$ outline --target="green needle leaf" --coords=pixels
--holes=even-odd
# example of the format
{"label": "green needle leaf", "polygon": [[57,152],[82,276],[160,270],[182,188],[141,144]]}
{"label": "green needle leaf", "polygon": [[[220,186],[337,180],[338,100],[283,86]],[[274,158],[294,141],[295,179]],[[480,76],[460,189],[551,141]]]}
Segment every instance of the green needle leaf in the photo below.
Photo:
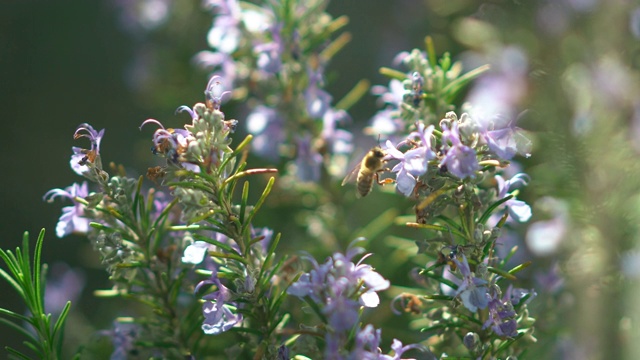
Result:
{"label": "green needle leaf", "polygon": [[256,214],[263,204],[271,190],[275,182],[275,178],[271,177],[268,182],[261,196],[255,205],[251,210],[249,215],[245,223],[243,223],[244,228],[243,232],[247,230],[253,219]]}
{"label": "green needle leaf", "polygon": [[479,223],[484,225],[485,223],[489,218],[495,209],[502,204],[513,198],[514,196],[513,194],[509,194],[509,195],[497,201],[488,207],[479,219],[478,222]]}

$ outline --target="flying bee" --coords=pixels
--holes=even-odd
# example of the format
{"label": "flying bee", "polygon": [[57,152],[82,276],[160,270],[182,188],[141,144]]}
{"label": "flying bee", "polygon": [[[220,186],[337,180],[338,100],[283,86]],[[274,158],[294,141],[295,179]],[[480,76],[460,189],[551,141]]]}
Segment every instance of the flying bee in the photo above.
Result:
{"label": "flying bee", "polygon": [[342,187],[348,182],[356,178],[357,197],[363,197],[369,194],[373,186],[374,179],[378,184],[383,185],[390,182],[391,179],[379,180],[378,173],[382,171],[387,171],[382,167],[386,161],[384,158],[386,154],[384,150],[378,146],[376,146],[369,151],[355,168],[346,176],[342,183]]}

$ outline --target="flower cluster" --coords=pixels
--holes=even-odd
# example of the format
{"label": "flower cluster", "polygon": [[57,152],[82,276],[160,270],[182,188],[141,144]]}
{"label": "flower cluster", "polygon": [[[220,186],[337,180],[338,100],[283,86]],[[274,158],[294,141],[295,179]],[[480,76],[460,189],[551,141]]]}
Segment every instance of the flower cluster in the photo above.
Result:
{"label": "flower cluster", "polygon": [[[415,222],[406,222],[409,227],[425,229],[428,238],[416,241],[419,252],[433,257],[435,261],[420,270],[420,275],[437,280],[439,287],[421,280],[428,289],[439,291],[436,295],[422,297],[406,293],[399,295],[394,302],[408,312],[420,313],[436,299],[447,299],[452,303],[440,312],[427,312],[432,322],[425,332],[458,327],[461,321],[480,339],[494,339],[500,341],[526,336],[531,340],[533,320],[527,316],[526,303],[535,296],[535,292],[509,287],[507,291],[502,290],[502,281],[516,279],[514,274],[526,267],[528,262],[507,269],[507,259],[499,258],[499,253],[511,257],[515,250],[503,249],[502,235],[509,231],[503,226],[514,221],[519,223],[528,221],[532,216],[530,206],[517,198],[521,187],[531,181],[527,174],[517,174],[505,181],[506,170],[516,154],[528,156],[531,144],[515,125],[515,120],[501,121],[503,115],[512,117],[517,98],[506,98],[488,105],[491,115],[481,112],[483,103],[477,101],[484,88],[476,87],[471,96],[475,103],[458,117],[452,102],[463,85],[486,70],[483,66],[462,76],[460,64],[452,64],[447,54],[436,64],[432,48],[426,53],[417,50],[399,55],[397,59],[410,69],[405,73],[386,68],[382,71],[393,78],[388,88],[378,87],[374,88],[385,108],[374,117],[369,131],[379,132],[388,138],[384,147],[385,161],[392,162],[391,175],[397,192],[414,201]],[[483,357],[492,351],[487,342],[476,341],[466,349],[474,357]],[[512,297],[515,291],[528,299],[516,307]],[[519,78],[516,74],[508,78],[514,81]],[[434,117],[443,113],[444,118]]]}
{"label": "flower cluster", "polygon": [[[380,338],[380,330],[368,325],[360,330],[359,326],[361,307],[376,308],[380,302],[377,292],[388,288],[390,283],[368,265],[361,262],[371,254],[364,255],[356,264],[351,261],[353,257],[365,251],[362,247],[355,247],[355,241],[347,250],[345,254],[336,253],[323,264],[318,264],[313,258],[309,258],[314,268],[310,272],[302,274],[298,281],[292,284],[286,292],[308,302],[327,326],[324,337],[326,344],[323,358],[330,359],[399,359],[403,352],[413,348],[423,348],[419,345],[411,345],[403,347],[401,342],[396,339],[392,347],[395,351],[395,357],[382,356],[379,348]],[[353,349],[348,349],[348,340],[355,327],[357,335]]]}
{"label": "flower cluster", "polygon": [[[113,290],[98,291],[99,296],[123,296],[147,304],[157,316],[141,320],[145,325],[135,332],[136,341],[146,342],[145,348],[155,354],[161,349],[164,357],[175,358],[189,354],[192,342],[200,336],[193,332],[194,323],[201,323],[202,332],[211,335],[221,334],[244,323],[264,329],[265,347],[276,340],[269,327],[280,316],[277,305],[286,292],[271,282],[276,275],[274,253],[279,237],[267,228],[254,228],[251,222],[273,185],[271,178],[257,204],[249,205],[247,195],[249,183],[244,183],[244,194],[239,204],[232,201],[233,192],[239,180],[251,175],[271,173],[276,169],[247,169],[244,161],[236,158],[251,141],[250,135],[233,150],[230,146],[237,120],[227,120],[220,109],[223,99],[229,92],[225,91],[220,77],[213,76],[205,89],[205,102],[196,104],[191,108],[182,105],[177,111],[189,113],[192,122],[181,129],[165,128],[158,120],[148,119],[141,125],[156,124],[160,127],[154,132],[152,153],[165,159],[166,164],[149,169],[147,176],[157,187],[168,186],[166,193],[153,188],[143,195],[143,179],[127,178],[122,168],[113,167],[117,174],[113,176],[102,168],[100,146],[105,130],[97,131],[89,124],[81,124],[75,134],[75,138],[87,137],[90,142],[90,149],[74,147],[71,162],[72,169],[95,184],[95,192],[89,192],[89,183],[75,184],[65,189],[53,189],[44,195],[45,200],[51,201],[57,197],[70,199],[74,205],[65,207],[57,227],[57,235],[61,237],[72,233],[88,235],[115,285]],[[194,286],[185,280],[196,272],[210,277]],[[131,346],[120,346],[121,341],[115,345],[114,354],[130,350]],[[203,319],[192,316],[194,306],[200,307]],[[199,304],[194,294],[202,296],[203,305]],[[189,315],[189,320],[183,323],[179,318]],[[210,286],[214,291],[205,292]]]}
{"label": "flower cluster", "polygon": [[212,49],[200,52],[195,58],[199,65],[224,78],[227,87],[235,87],[234,98],[241,99],[249,98],[250,112],[246,122],[246,130],[254,135],[253,148],[255,154],[276,163],[281,159],[294,160],[288,163],[298,179],[307,182],[319,182],[322,167],[337,175],[344,171],[333,166],[332,157],[347,157],[352,150],[352,134],[341,128],[350,119],[343,107],[332,106],[332,96],[324,90],[325,83],[324,72],[332,56],[348,41],[346,36],[340,36],[332,42],[325,41],[346,23],[346,18],[333,19],[325,10],[328,0],[275,1],[264,7],[257,7],[247,2],[235,0],[207,2],[208,7],[215,15],[207,40]]}
{"label": "flower cluster", "polygon": [[[344,23],[344,18],[332,19],[325,11],[327,0],[273,1],[262,7],[235,0],[204,2],[216,14],[207,40],[213,49],[196,55],[197,62],[215,71],[204,90],[204,102],[178,107],[177,112],[189,114],[190,122],[181,129],[166,128],[159,120],[146,119],[139,128],[154,124],[151,153],[164,159],[163,165],[148,169],[147,177],[155,186],[149,189],[143,178],[128,178],[122,167],[103,168],[100,147],[105,132],[81,123],[73,137],[89,139],[88,149],[73,147],[71,169],[91,182],[46,192],[45,199],[66,198],[74,204],[64,208],[56,231],[60,237],[76,232],[88,236],[115,285],[112,290],[97,291],[99,296],[121,296],[149,307],[146,315],[116,323],[116,330],[103,333],[113,338],[115,358],[138,352],[147,357],[192,358],[217,351],[214,335],[234,344],[225,350],[228,357],[279,358],[306,356],[334,359],[401,359],[408,351],[443,351],[444,343],[406,345],[394,337],[390,355],[381,354],[382,329],[366,322],[367,309],[376,308],[384,301],[378,293],[391,288],[391,282],[363,261],[372,255],[352,242],[345,253],[336,252],[321,264],[309,254],[310,271],[299,274],[297,257],[276,257],[280,235],[267,228],[256,227],[253,222],[275,183],[275,177],[262,178],[278,169],[247,169],[248,150],[282,166],[282,158],[300,181],[320,183],[316,213],[306,216],[308,223],[320,219],[314,228],[319,239],[326,233],[336,240],[341,221],[330,181],[318,182],[323,175],[337,176],[352,148],[352,134],[341,128],[349,118],[344,110],[363,92],[358,89],[336,105],[325,89],[324,71],[333,54],[346,42],[345,36],[327,41]],[[397,192],[415,203],[415,221],[405,223],[426,233],[417,242],[419,255],[433,259],[411,273],[432,296],[417,288],[397,296],[391,309],[398,315],[396,305],[413,314],[423,313],[428,324],[421,330],[428,335],[448,333],[473,358],[494,358],[501,352],[517,356],[522,350],[513,341],[525,337],[533,342],[533,319],[528,316],[527,305],[536,292],[507,285],[528,263],[512,267],[508,262],[514,250],[504,256],[502,237],[509,226],[530,220],[531,208],[517,196],[530,179],[525,173],[508,176],[507,168],[516,155],[528,155],[529,145],[514,120],[503,122],[498,115],[485,116],[477,107],[459,109],[453,104],[464,86],[487,69],[483,66],[463,75],[460,63],[453,63],[446,53],[438,62],[429,39],[427,53],[416,50],[398,55],[397,61],[409,69],[405,72],[384,68],[382,72],[393,78],[388,88],[374,87],[385,108],[375,116],[369,132],[385,136],[386,146],[375,149],[374,170],[364,166],[379,183],[394,184]],[[227,119],[220,107],[228,98],[243,99],[250,108],[244,124],[251,134],[233,148],[231,138],[240,122]],[[289,324],[305,314],[283,308],[293,300],[288,295],[306,302],[321,324]],[[264,187],[254,203],[248,177],[261,181]],[[501,104],[513,110],[519,94]],[[392,173],[380,181],[379,172]]]}

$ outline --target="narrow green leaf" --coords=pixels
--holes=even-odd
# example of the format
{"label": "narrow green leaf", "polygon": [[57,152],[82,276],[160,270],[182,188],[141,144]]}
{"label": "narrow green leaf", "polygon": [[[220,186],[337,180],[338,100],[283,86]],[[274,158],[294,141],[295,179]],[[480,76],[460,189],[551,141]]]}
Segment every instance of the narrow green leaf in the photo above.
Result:
{"label": "narrow green leaf", "polygon": [[462,229],[459,224],[458,224],[452,219],[444,215],[439,215],[435,218],[444,222],[448,225],[450,229],[453,229],[458,233],[462,234]]}
{"label": "narrow green leaf", "polygon": [[518,250],[518,246],[516,245],[515,247],[514,245],[510,251],[500,263],[500,267],[504,267],[506,264]]}
{"label": "narrow green leaf", "polygon": [[193,189],[200,190],[210,194],[214,194],[214,192],[210,186],[205,184],[193,182],[185,181],[182,181],[178,182],[172,182],[167,184],[167,186],[171,187],[172,186],[180,187]]}
{"label": "narrow green leaf", "polygon": [[220,258],[232,259],[237,261],[245,265],[248,265],[248,261],[244,258],[240,256],[233,253],[225,253],[214,251],[209,251],[208,254],[213,257]]}
{"label": "narrow green leaf", "polygon": [[171,210],[178,202],[178,198],[174,198],[169,204],[166,208],[164,208],[156,220],[153,224],[153,229],[157,229],[159,224],[165,219]]}
{"label": "narrow green leaf", "polygon": [[253,169],[242,171],[237,172],[233,175],[224,180],[223,185],[224,186],[225,186],[231,182],[239,179],[246,176],[265,173],[277,173],[278,171],[277,169],[273,168],[260,168],[258,169]]}
{"label": "narrow green leaf", "polygon": [[170,286],[168,290],[168,299],[169,297],[171,303],[175,303],[180,293],[181,285],[183,284],[183,280],[185,275],[185,271],[182,271],[176,278],[176,279],[172,281]]}
{"label": "narrow green leaf", "polygon": [[505,341],[498,347],[495,353],[495,355],[496,355],[505,350],[509,348],[514,342],[518,340],[523,336],[524,336],[524,332],[519,332],[515,337]]}
{"label": "narrow green leaf", "polygon": [[[140,225],[141,223],[144,230],[148,227],[148,222],[149,218],[147,214],[147,209],[145,203],[144,198],[142,194],[138,194],[136,198],[138,201],[138,207],[137,212],[137,214],[135,209],[134,211],[134,217],[139,220]],[[148,197],[152,197],[154,196],[150,196]]]}
{"label": "narrow green leaf", "polygon": [[487,267],[488,271],[501,276],[505,278],[513,281],[518,279],[513,275],[511,274],[510,273],[498,268],[492,267]]}
{"label": "narrow green leaf", "polygon": [[90,226],[95,229],[102,230],[111,233],[116,232],[117,230],[113,228],[103,224],[95,222],[90,222],[89,225]]}
{"label": "narrow green leaf", "polygon": [[451,301],[455,298],[452,296],[444,295],[434,294],[432,295],[422,295],[421,297],[428,300],[434,300]]}
{"label": "narrow green leaf", "polygon": [[223,243],[209,237],[198,234],[192,234],[193,238],[197,239],[198,240],[203,241],[216,246],[217,247],[230,253],[240,256],[240,254],[228,244]]}
{"label": "narrow green leaf", "polygon": [[20,296],[20,297],[24,299],[25,298],[25,294],[22,287],[6,272],[2,269],[0,267],[0,277],[4,278],[16,291]]}
{"label": "narrow green leaf", "polygon": [[40,313],[44,313],[44,287],[45,283],[41,277],[43,271],[45,272],[46,274],[46,268],[43,270],[41,262],[41,255],[45,232],[45,229],[42,229],[38,237],[34,251],[34,255],[33,266],[34,269],[33,274],[33,285],[35,289],[35,294],[37,309]]}
{"label": "narrow green leaf", "polygon": [[433,279],[452,288],[452,289],[456,290],[458,289],[458,285],[447,279],[446,279],[439,275],[434,273],[428,272],[429,273],[424,273],[425,276]]}
{"label": "narrow green leaf", "polygon": [[[272,241],[267,251],[267,255],[263,263],[258,276],[258,281],[262,281],[264,280],[261,280],[266,269],[271,264],[273,257],[275,254],[275,250],[279,242],[281,237],[281,233],[278,233]],[[271,276],[267,278],[270,280]],[[280,261],[283,262],[284,258]],[[265,281],[269,281],[265,279],[264,281]]]}
{"label": "narrow green leaf", "polygon": [[463,313],[459,313],[455,315],[461,319],[465,320],[468,322],[472,322],[477,324],[481,326],[483,325],[483,322],[480,320],[472,316],[469,316]]}
{"label": "narrow green leaf", "polygon": [[3,315],[14,318],[21,321],[28,322],[29,322],[29,318],[23,315],[19,314],[7,309],[1,308],[0,309],[0,315]]}
{"label": "narrow green leaf", "polygon": [[216,184],[216,179],[212,176],[206,173],[205,171],[195,172],[190,171],[189,174],[190,177],[199,178],[203,179],[206,183],[212,184]]}
{"label": "narrow green leaf", "polygon": [[450,228],[446,226],[441,225],[429,224],[422,224],[411,222],[409,222],[405,224],[407,227],[427,229],[435,231],[439,231],[445,233],[451,233],[456,235],[464,239],[466,238],[466,235],[461,232],[455,228]]}
{"label": "narrow green leaf", "polygon": [[452,325],[448,324],[449,323],[441,323],[429,327],[420,329],[420,332],[427,333],[432,331],[435,330],[446,328]]}
{"label": "narrow green leaf", "polygon": [[273,313],[277,313],[279,308],[281,304],[288,295],[286,291],[291,284],[288,284],[288,286],[282,290],[278,296],[276,296],[270,307],[270,311]]}
{"label": "narrow green leaf", "polygon": [[271,176],[261,196],[255,205],[251,210],[249,215],[246,221],[243,225],[246,229],[243,229],[243,233],[248,229],[254,217],[263,204],[271,190],[275,182],[275,178]]}
{"label": "narrow green leaf", "polygon": [[484,225],[491,215],[496,208],[502,204],[513,198],[515,196],[512,194],[510,194],[505,197],[497,201],[489,206],[482,215],[477,222]]}
{"label": "narrow green leaf", "polygon": [[390,78],[395,79],[402,81],[406,80],[407,78],[407,74],[403,72],[393,69],[385,67],[381,67],[379,71],[379,73]]}
{"label": "narrow green leaf", "polygon": [[[253,138],[254,137],[250,134],[248,134],[244,139],[236,148],[233,152],[232,154],[235,155],[239,154],[245,147],[249,145]],[[224,167],[226,164],[227,163],[223,163],[221,167]]]}
{"label": "narrow green leaf", "polygon": [[[27,341],[23,341],[23,345],[24,345],[34,351],[38,356],[38,358],[45,359],[49,359],[43,354],[46,354],[47,345],[46,341],[39,343],[36,342],[35,344],[31,342]],[[37,345],[36,345],[37,343],[40,347],[39,349]]]}
{"label": "narrow green leaf", "polygon": [[337,109],[348,110],[355,104],[365,95],[367,94],[371,86],[369,80],[362,79],[336,104],[335,108]]}
{"label": "narrow green leaf", "polygon": [[[143,176],[139,176],[136,186],[136,189],[133,195],[133,202],[131,207],[131,211],[133,215],[136,220],[138,219],[138,207],[139,203],[143,203],[139,200],[141,199],[141,195],[140,193],[143,181]],[[143,206],[141,206],[139,210],[143,213],[144,209]]]}
{"label": "narrow green leaf", "polygon": [[37,295],[40,290],[35,289],[32,283],[33,279],[31,268],[29,253],[29,245],[28,234],[26,231],[23,238],[23,244],[22,248],[16,248],[16,257],[18,264],[19,275],[15,277],[20,284],[24,291],[25,298],[24,299],[27,307],[34,315],[42,313],[39,309],[38,305],[39,301]]}
{"label": "narrow green leaf", "polygon": [[510,274],[514,274],[518,272],[523,270],[528,267],[532,264],[532,261],[528,261],[516,266],[510,270],[509,271],[508,273]]}
{"label": "narrow green leaf", "polygon": [[331,59],[352,40],[352,35],[347,32],[343,32],[336,38],[332,41],[321,51],[320,55],[321,59],[327,61]]}
{"label": "narrow green leaf", "polygon": [[313,309],[317,316],[321,319],[323,323],[328,323],[328,322],[319,305],[312,300],[310,296],[304,296],[304,301]]}
{"label": "narrow green leaf", "polygon": [[4,348],[7,352],[14,356],[18,359],[29,360],[33,359],[32,358],[27,356],[16,350],[8,346]]}
{"label": "narrow green leaf", "polygon": [[431,266],[425,269],[420,271],[420,274],[426,273],[434,270],[437,268],[445,265],[444,263],[434,262]]}
{"label": "narrow green leaf", "polygon": [[32,279],[31,270],[30,258],[29,253],[29,245],[28,232],[24,233],[22,248],[16,248],[16,254],[19,266],[19,270],[23,275],[22,281],[26,284],[30,280]]}
{"label": "narrow green leaf", "polygon": [[[33,334],[23,327],[16,323],[10,320],[2,318],[0,318],[0,324],[4,324],[17,332],[21,334],[28,339],[32,341],[38,343],[37,339],[33,337]],[[28,320],[28,318],[26,322],[30,322]]]}
{"label": "narrow green leaf", "polygon": [[241,199],[240,208],[240,213],[239,215],[241,224],[245,224],[244,223],[245,214],[248,202],[249,188],[249,182],[245,181],[243,185],[242,195]]}
{"label": "narrow green leaf", "polygon": [[430,67],[434,69],[437,64],[437,61],[435,48],[433,40],[431,36],[426,36],[425,39],[425,44],[426,52],[427,54]]}
{"label": "narrow green leaf", "polygon": [[442,93],[447,103],[451,103],[455,98],[463,87],[483,73],[489,70],[490,66],[488,65],[483,65],[466,73],[454,80],[448,84],[442,89]]}
{"label": "narrow green leaf", "polygon": [[52,337],[55,338],[61,330],[62,331],[63,331],[65,322],[70,309],[71,303],[71,301],[67,301],[58,318],[55,323],[52,334]]}

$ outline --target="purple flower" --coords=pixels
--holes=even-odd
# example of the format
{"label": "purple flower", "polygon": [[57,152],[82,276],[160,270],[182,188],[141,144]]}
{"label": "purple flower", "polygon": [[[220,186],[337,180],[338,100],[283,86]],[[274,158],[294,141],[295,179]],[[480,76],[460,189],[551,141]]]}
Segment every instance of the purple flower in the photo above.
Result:
{"label": "purple flower", "polygon": [[203,305],[203,314],[205,317],[202,327],[203,332],[208,335],[217,335],[230,329],[243,320],[242,314],[235,314],[225,306],[224,302],[218,300],[216,301],[206,301]]}
{"label": "purple flower", "polygon": [[321,306],[330,323],[333,328],[343,330],[353,327],[356,323],[358,310],[361,305],[368,307],[376,307],[379,303],[379,298],[376,292],[389,288],[390,282],[374,271],[370,265],[362,264],[362,262],[368,255],[364,256],[359,262],[354,264],[350,259],[365,250],[351,245],[345,254],[337,253],[331,257],[322,265],[318,264],[313,258],[309,258],[314,268],[309,272],[304,274],[293,284],[287,290],[288,294],[298,297],[302,299],[308,296],[316,303]]}
{"label": "purple flower", "polygon": [[[186,152],[189,143],[193,138],[187,130],[183,129],[173,129],[171,128],[165,129],[163,125],[158,121],[154,119],[147,119],[141,124],[140,129],[145,125],[149,123],[157,124],[160,128],[155,131],[152,137],[154,146],[152,150],[154,154],[161,154],[174,164],[179,164],[185,159],[180,159],[181,155]],[[177,109],[177,111],[188,111],[193,118],[195,114],[187,106],[182,106]]]}
{"label": "purple flower", "polygon": [[263,105],[259,105],[254,110],[247,118],[247,131],[255,136],[251,144],[257,154],[273,161],[279,160],[279,146],[285,141],[284,124],[284,120],[278,112],[274,109]]}
{"label": "purple flower", "polygon": [[323,159],[321,155],[312,147],[310,135],[298,140],[297,155],[295,160],[296,168],[296,176],[303,182],[318,182],[320,179],[320,172]]}
{"label": "purple flower", "polygon": [[204,69],[220,69],[212,74],[217,75],[221,77],[225,88],[232,88],[238,72],[236,70],[237,66],[232,56],[226,53],[220,52],[204,51],[197,53],[192,60],[199,66]]}
{"label": "purple flower", "polygon": [[443,149],[446,153],[439,164],[446,166],[448,172],[461,179],[469,177],[474,177],[477,170],[480,170],[475,151],[471,148],[463,144],[460,139],[457,122],[452,122],[450,130],[447,126],[443,126],[443,133],[442,137]]}
{"label": "purple flower", "polygon": [[56,235],[60,238],[72,233],[84,234],[88,232],[90,220],[84,217],[84,205],[74,200],[77,198],[84,198],[89,195],[87,182],[86,181],[79,185],[75,183],[64,189],[53,189],[44,194],[43,200],[51,203],[57,197],[62,197],[70,199],[74,205],[62,208],[62,214],[56,227]]}
{"label": "purple flower", "polygon": [[324,302],[324,292],[328,275],[334,263],[330,257],[325,264],[320,265],[310,256],[306,258],[312,263],[313,269],[308,272],[301,275],[300,278],[287,289],[287,293],[291,295],[296,296],[302,299],[308,296],[315,302],[318,303]]}
{"label": "purple flower", "polygon": [[[219,110],[224,98],[231,94],[231,91],[224,91],[225,87],[222,81],[220,76],[214,75],[209,80],[204,92],[207,106],[209,109]],[[197,116],[191,111],[190,113],[193,120],[197,120]],[[185,107],[181,107],[180,109]]]}
{"label": "purple flower", "polygon": [[347,358],[350,360],[401,360],[403,353],[412,349],[417,349],[424,352],[429,351],[422,345],[418,344],[414,344],[403,346],[402,342],[394,338],[391,348],[394,352],[394,356],[386,355],[382,355],[379,347],[381,339],[381,329],[376,329],[370,324],[368,324],[356,334],[354,348]]}
{"label": "purple flower", "polygon": [[113,324],[113,329],[108,331],[102,331],[101,334],[111,337],[112,344],[114,349],[110,357],[110,360],[125,360],[130,358],[135,349],[135,341],[138,336],[140,330],[137,324],[129,322],[123,322],[116,320]]}
{"label": "purple flower", "polygon": [[100,143],[106,129],[103,129],[98,132],[91,125],[84,123],[79,125],[74,134],[74,139],[78,139],[82,137],[85,137],[89,139],[91,143],[91,149],[88,150],[77,147],[72,147],[73,153],[70,162],[71,167],[78,175],[86,176],[90,171],[88,163],[92,163],[97,169],[101,169],[102,167],[100,159]]}
{"label": "purple flower", "polygon": [[381,329],[375,329],[370,323],[356,333],[355,341],[355,345],[353,350],[347,359],[357,360],[361,359],[370,360],[379,359],[381,351],[379,347],[381,339]]}
{"label": "purple flower", "polygon": [[463,277],[461,281],[460,280],[456,281],[458,284],[458,288],[454,296],[459,296],[465,307],[474,313],[479,309],[483,309],[487,307],[488,303],[486,280],[474,276],[474,275],[470,270],[465,254],[462,254],[462,262],[455,258],[452,260],[457,266]]}
{"label": "purple flower", "polygon": [[316,70],[308,69],[307,71],[309,79],[309,83],[307,88],[304,92],[304,97],[308,114],[313,119],[317,119],[322,118],[327,110],[329,109],[332,98],[327,92],[321,89],[323,82],[323,75],[324,67],[319,64]]}
{"label": "purple flower", "polygon": [[481,121],[482,127],[480,132],[489,149],[499,157],[506,160],[510,160],[517,154],[527,157],[531,157],[531,153],[532,142],[523,134],[523,130],[515,125],[520,117],[508,122],[504,127],[495,129],[495,126],[492,121]]}
{"label": "purple flower", "polygon": [[437,156],[431,147],[431,135],[434,129],[433,124],[427,127],[422,123],[417,124],[418,129],[410,134],[408,138],[416,138],[420,140],[420,146],[408,151],[404,154],[404,166],[407,172],[408,172],[416,177],[423,175],[427,172],[428,161],[433,159]]}
{"label": "purple flower", "polygon": [[[554,264],[550,266],[549,270],[537,273],[536,272],[535,278],[536,282],[542,289],[544,291],[551,293],[556,293],[561,289],[564,284],[564,279],[561,274],[560,267],[557,261]],[[625,273],[625,267],[623,263],[622,269],[623,268],[622,272]]]}
{"label": "purple flower", "polygon": [[376,85],[371,88],[371,94],[379,96],[378,101],[380,105],[386,104],[391,105],[393,109],[397,109],[403,101],[404,96],[407,92],[402,83],[402,82],[396,79],[390,80],[388,88],[384,86],[380,85]]}
{"label": "purple flower", "polygon": [[242,314],[234,314],[229,308],[229,306],[237,307],[235,304],[230,302],[231,298],[230,290],[221,283],[217,276],[217,271],[213,270],[210,279],[202,281],[196,286],[195,290],[196,294],[203,285],[215,285],[218,289],[202,298],[206,300],[203,306],[203,314],[205,318],[202,327],[204,333],[210,335],[216,335],[227,331],[243,320]]}
{"label": "purple flower", "polygon": [[385,139],[392,135],[399,133],[404,129],[404,124],[401,118],[397,117],[397,110],[387,108],[376,113],[371,120],[371,125],[365,129],[366,135],[381,135]]}
{"label": "purple flower", "polygon": [[506,292],[505,297],[508,298],[512,305],[518,305],[523,298],[529,296],[524,303],[525,305],[531,302],[537,295],[534,289],[528,290],[530,289],[516,288],[512,287],[510,284]]}
{"label": "purple flower", "polygon": [[491,297],[491,299],[488,304],[489,316],[488,320],[483,325],[483,329],[490,327],[496,335],[503,337],[513,337],[517,335],[517,323],[515,319],[516,314],[511,301],[511,287],[505,293],[502,299],[499,296],[499,292],[495,291]]}
{"label": "purple flower", "polygon": [[405,166],[405,155],[400,151],[388,139],[385,150],[389,159],[393,159],[401,161],[392,168],[392,172],[396,172],[396,190],[408,197],[412,194],[417,182],[417,178],[409,172]]}
{"label": "purple flower", "polygon": [[[408,138],[418,138],[420,141],[420,146],[406,151],[404,154],[400,151],[389,141],[386,142],[387,159],[394,159],[400,161],[392,168],[392,172],[396,172],[396,189],[407,197],[411,195],[417,182],[417,177],[426,174],[428,167],[428,161],[433,159],[437,156],[431,148],[431,135],[434,129],[433,125],[425,127],[423,123],[418,123],[418,129],[410,134]],[[405,140],[398,145],[405,143]]]}
{"label": "purple flower", "polygon": [[[530,206],[523,201],[512,198],[501,205],[502,208],[507,207],[510,217],[520,222],[525,222],[529,220],[532,214]],[[518,185],[527,185],[530,180],[529,176],[523,173],[520,173],[513,176],[510,180],[506,181],[499,175],[496,175],[495,178],[498,184],[498,198],[501,199],[507,196],[510,191]]]}
{"label": "purple flower", "polygon": [[528,228],[525,240],[531,252],[538,256],[547,256],[556,252],[560,246],[567,232],[568,227],[569,215],[568,205],[564,202],[550,197],[546,197],[536,201],[536,207],[542,210],[546,210],[552,214],[552,218],[547,220],[542,220],[532,223]]}
{"label": "purple flower", "polygon": [[204,5],[216,11],[217,15],[207,36],[208,43],[211,47],[224,53],[231,54],[236,50],[241,40],[242,34],[239,28],[242,16],[242,12],[238,0],[207,0]]}
{"label": "purple flower", "polygon": [[283,43],[281,35],[283,24],[273,24],[269,30],[273,40],[272,42],[262,44],[255,46],[254,51],[258,53],[257,65],[259,69],[271,74],[276,74],[281,70],[282,66],[282,57],[281,57],[285,44]]}
{"label": "purple flower", "polygon": [[[334,298],[328,298],[327,303],[322,310],[324,314],[328,316],[328,321],[333,330],[339,332],[348,332],[358,322],[360,306],[357,301],[350,299],[338,292],[334,294]],[[344,279],[338,279],[336,282],[336,288],[344,291],[348,291],[348,286],[340,287],[338,283],[347,281]]]}
{"label": "purple flower", "polygon": [[384,355],[379,359],[390,360],[402,360],[401,356],[405,352],[412,349],[416,349],[425,352],[427,351],[427,348],[420,344],[412,344],[403,346],[402,342],[397,339],[393,339],[393,343],[392,343],[391,347],[394,352],[393,356],[388,355]]}
{"label": "purple flower", "polygon": [[326,110],[322,118],[323,122],[323,127],[321,137],[329,146],[331,154],[350,154],[353,149],[353,143],[352,145],[353,135],[349,132],[342,129],[338,129],[337,126],[346,122],[350,119],[349,115],[343,110],[336,110],[329,108],[331,109]]}

